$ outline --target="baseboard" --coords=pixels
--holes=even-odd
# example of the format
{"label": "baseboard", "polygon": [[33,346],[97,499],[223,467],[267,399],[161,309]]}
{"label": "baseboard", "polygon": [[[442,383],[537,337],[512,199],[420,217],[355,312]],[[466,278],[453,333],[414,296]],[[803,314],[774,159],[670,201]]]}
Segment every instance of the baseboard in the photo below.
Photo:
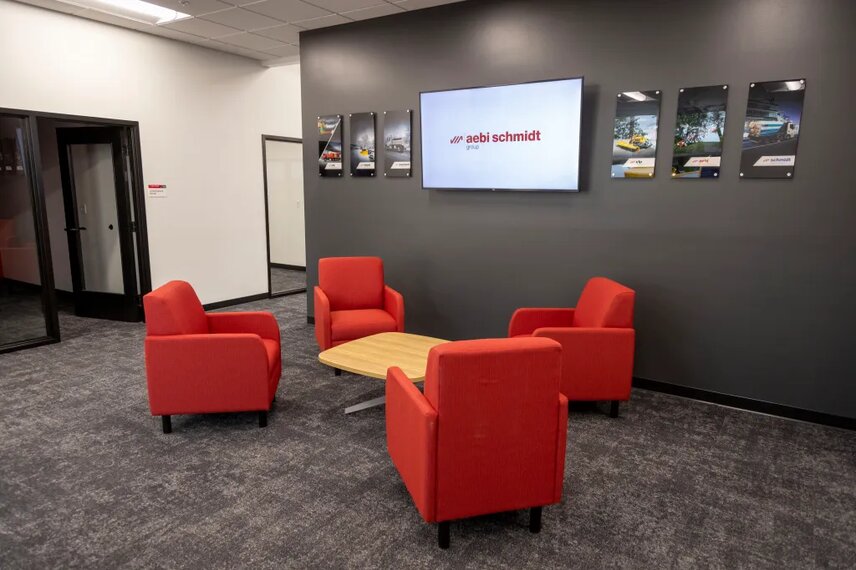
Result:
{"label": "baseboard", "polygon": [[301,271],[305,272],[307,267],[287,264],[285,264],[271,262],[270,265],[272,267],[291,270]]}
{"label": "baseboard", "polygon": [[856,419],[759,400],[658,381],[634,377],[633,382],[634,387],[670,394],[687,398],[776,416],[852,430],[856,430]]}
{"label": "baseboard", "polygon": [[3,276],[0,281],[4,287],[16,289],[16,292],[23,292],[29,294],[42,294],[42,285],[21,281]]}
{"label": "baseboard", "polygon": [[204,310],[208,311],[251,302],[267,299],[269,298],[268,293],[260,293],[260,294],[220,301],[203,305]]}
{"label": "baseboard", "polygon": [[315,318],[311,316],[308,316],[307,319],[307,323],[310,324],[315,324]]}

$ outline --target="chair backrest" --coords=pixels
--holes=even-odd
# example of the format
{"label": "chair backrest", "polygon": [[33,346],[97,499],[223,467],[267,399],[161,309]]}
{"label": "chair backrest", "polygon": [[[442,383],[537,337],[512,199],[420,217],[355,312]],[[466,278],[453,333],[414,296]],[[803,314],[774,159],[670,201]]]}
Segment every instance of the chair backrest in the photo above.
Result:
{"label": "chair backrest", "polygon": [[635,297],[635,291],[605,277],[594,277],[587,282],[577,304],[574,314],[574,326],[581,327],[632,328]]}
{"label": "chair backrest", "polygon": [[555,492],[561,363],[561,346],[552,339],[523,338],[459,341],[436,346],[429,352],[424,393],[438,413],[436,512],[439,519],[451,519],[551,503]]}
{"label": "chair backrest", "polygon": [[144,296],[143,300],[148,336],[195,334],[205,334],[209,332],[207,320],[204,310],[195,292],[189,283],[175,280],[167,283]]}
{"label": "chair backrest", "polygon": [[382,260],[377,257],[332,257],[319,259],[319,285],[329,299],[331,310],[345,310],[383,308],[384,277]]}

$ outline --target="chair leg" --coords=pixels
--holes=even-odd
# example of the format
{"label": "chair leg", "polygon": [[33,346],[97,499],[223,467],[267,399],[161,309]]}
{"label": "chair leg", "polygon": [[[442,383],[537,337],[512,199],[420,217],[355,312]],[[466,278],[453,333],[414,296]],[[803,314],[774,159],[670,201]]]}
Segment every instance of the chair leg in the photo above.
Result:
{"label": "chair leg", "polygon": [[611,402],[610,413],[610,417],[615,418],[619,417],[619,401],[615,400]]}
{"label": "chair leg", "polygon": [[448,521],[438,523],[438,544],[441,549],[448,549],[450,545],[450,522]]}
{"label": "chair leg", "polygon": [[172,432],[171,419],[171,415],[165,415],[161,416],[162,420],[162,425],[163,433],[168,434]]}
{"label": "chair leg", "polygon": [[542,525],[542,507],[534,507],[530,509],[530,517],[529,528],[531,533],[539,533],[541,529]]}
{"label": "chair leg", "polygon": [[258,421],[260,429],[261,428],[263,428],[267,426],[268,413],[267,411],[260,411],[258,417]]}
{"label": "chair leg", "polygon": [[334,372],[335,376],[341,376],[342,372],[342,370],[337,368],[334,368]]}

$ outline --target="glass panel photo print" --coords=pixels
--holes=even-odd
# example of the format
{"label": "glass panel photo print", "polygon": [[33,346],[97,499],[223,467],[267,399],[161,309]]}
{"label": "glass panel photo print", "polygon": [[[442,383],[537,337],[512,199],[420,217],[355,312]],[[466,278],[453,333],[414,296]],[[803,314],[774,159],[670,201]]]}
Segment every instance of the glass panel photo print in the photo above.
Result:
{"label": "glass panel photo print", "polygon": [[749,178],[793,178],[805,89],[805,79],[750,83],[750,88],[743,137],[740,170],[740,177]]}
{"label": "glass panel photo print", "polygon": [[384,111],[384,176],[391,177],[409,177],[411,173],[411,111]]}
{"label": "glass panel photo print", "polygon": [[679,89],[677,115],[673,147],[672,178],[718,178],[722,151],[722,139],[725,125],[728,85],[715,85],[711,86]]}
{"label": "glass panel photo print", "polygon": [[619,93],[617,97],[616,114],[614,128],[613,153],[611,176],[615,178],[652,178],[655,170],[657,135],[661,96],[659,90],[656,91],[631,91]]}
{"label": "glass panel photo print", "polygon": [[319,116],[317,120],[319,136],[319,176],[342,176],[342,115],[328,115],[326,116]]}
{"label": "glass panel photo print", "polygon": [[372,111],[368,113],[355,113],[350,115],[350,167],[352,176],[363,176],[367,177],[375,175],[375,115]]}

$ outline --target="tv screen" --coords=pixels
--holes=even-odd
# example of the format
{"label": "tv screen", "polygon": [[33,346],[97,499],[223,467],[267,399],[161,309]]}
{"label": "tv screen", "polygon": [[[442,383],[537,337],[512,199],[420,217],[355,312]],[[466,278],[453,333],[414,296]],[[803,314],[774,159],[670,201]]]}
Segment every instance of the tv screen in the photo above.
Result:
{"label": "tv screen", "polygon": [[583,78],[574,78],[501,86],[472,88],[420,93],[422,167],[423,187],[433,189],[462,189],[578,191],[580,130]]}

